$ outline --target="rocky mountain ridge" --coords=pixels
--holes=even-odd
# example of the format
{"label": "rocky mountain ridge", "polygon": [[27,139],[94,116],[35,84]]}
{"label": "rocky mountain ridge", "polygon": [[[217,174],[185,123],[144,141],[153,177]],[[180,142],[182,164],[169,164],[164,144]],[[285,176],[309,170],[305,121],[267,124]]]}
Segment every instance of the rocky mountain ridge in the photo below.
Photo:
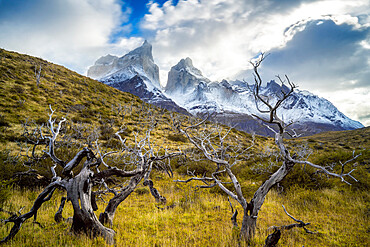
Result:
{"label": "rocky mountain ridge", "polygon": [[159,68],[154,62],[152,54],[152,45],[146,41],[139,47],[121,57],[114,56],[110,55],[104,56],[98,59],[93,66],[88,69],[87,76],[100,81],[122,91],[132,93],[148,103],[159,106],[172,111],[176,111],[185,114],[189,114],[186,110],[176,104],[163,93],[159,81]]}
{"label": "rocky mountain ridge", "polygon": [[[149,103],[182,113],[196,115],[202,115],[212,113],[214,120],[237,128],[249,132],[265,135],[272,135],[272,132],[261,123],[253,118],[252,114],[261,115],[257,108],[254,98],[246,83],[238,81],[230,81],[212,82],[207,78],[203,76],[201,71],[194,66],[190,58],[181,59],[169,72],[166,87],[162,88],[159,82],[159,72],[158,67],[154,62],[152,54],[152,47],[146,40],[143,45],[120,58],[109,55],[99,58],[94,65],[88,70],[88,76],[95,78],[122,91],[133,93]],[[350,119],[343,114],[330,102],[307,91],[297,89],[283,104],[277,113],[288,123],[293,122],[292,126],[301,134],[308,135],[330,130],[347,130],[364,127],[361,123]],[[281,85],[272,80],[261,89],[262,94],[271,101],[275,100],[282,91],[290,90],[285,85]]]}

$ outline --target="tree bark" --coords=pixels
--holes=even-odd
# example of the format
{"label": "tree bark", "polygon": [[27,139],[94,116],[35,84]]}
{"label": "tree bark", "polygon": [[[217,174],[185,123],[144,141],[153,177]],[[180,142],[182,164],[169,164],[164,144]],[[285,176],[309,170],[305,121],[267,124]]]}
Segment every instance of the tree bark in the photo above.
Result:
{"label": "tree bark", "polygon": [[67,198],[66,197],[62,197],[61,199],[61,203],[59,208],[55,215],[54,216],[54,220],[58,223],[64,220],[65,220],[63,216],[62,215],[65,204]]}
{"label": "tree bark", "polygon": [[94,173],[85,166],[78,175],[68,181],[67,188],[67,200],[70,200],[74,209],[73,222],[71,227],[71,231],[77,234],[81,233],[81,232],[86,234],[92,238],[98,236],[100,236],[104,238],[108,244],[114,244],[114,239],[115,233],[113,230],[106,227],[101,224],[94,213],[92,202],[92,190],[91,192],[92,184],[91,179]]}
{"label": "tree bark", "polygon": [[294,163],[289,160],[285,160],[280,168],[267,180],[258,188],[250,202],[244,212],[241,231],[241,236],[247,243],[254,238],[256,226],[256,223],[258,216],[259,211],[263,204],[266,196],[270,189],[276,184],[283,180],[284,178],[290,171],[293,167],[295,163]]}
{"label": "tree bark", "polygon": [[244,209],[241,231],[240,232],[240,236],[244,241],[249,242],[254,237],[255,233],[257,217],[252,216],[248,215],[248,213],[247,209]]}

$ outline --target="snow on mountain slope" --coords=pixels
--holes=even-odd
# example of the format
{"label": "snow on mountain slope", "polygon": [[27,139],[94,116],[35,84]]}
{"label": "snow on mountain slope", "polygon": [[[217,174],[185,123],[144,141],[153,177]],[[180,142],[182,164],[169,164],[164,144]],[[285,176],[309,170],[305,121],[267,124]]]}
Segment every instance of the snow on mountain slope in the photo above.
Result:
{"label": "snow on mountain slope", "polygon": [[149,91],[155,88],[160,88],[159,77],[159,68],[154,62],[152,54],[152,45],[146,41],[141,46],[137,48],[125,55],[119,58],[115,56],[109,55],[99,58],[92,67],[89,68],[87,75],[92,78],[103,82],[109,85],[118,81],[124,81],[132,78],[137,75],[141,77],[144,81]]}
{"label": "snow on mountain slope", "polygon": [[[225,80],[221,82],[210,82],[207,78],[201,77],[201,72],[193,67],[192,63],[184,63],[182,59],[180,63],[173,67],[169,74],[167,88],[172,90],[166,90],[167,95],[172,98],[175,103],[183,107],[193,114],[198,114],[206,112],[215,112],[222,115],[226,113],[241,114],[252,116],[252,114],[261,115],[256,106],[253,95],[245,84],[239,82],[235,83],[230,83]],[[296,126],[311,123],[319,124],[330,129],[330,125],[335,129],[354,129],[364,127],[361,123],[350,119],[342,113],[330,102],[307,91],[295,90],[278,111],[278,113],[287,123],[294,122]],[[283,85],[279,85],[274,81],[270,81],[261,91],[272,103],[282,90],[286,92],[290,89]],[[181,72],[180,76],[171,76],[173,70]],[[190,80],[187,78],[193,78],[193,71],[198,71],[197,78]]]}
{"label": "snow on mountain slope", "polygon": [[[190,58],[182,59],[168,72],[168,81],[164,90],[160,87],[159,78],[159,70],[153,59],[151,45],[146,41],[141,46],[121,57],[109,55],[99,58],[88,72],[89,76],[120,90],[134,94],[149,103],[171,110],[186,114],[190,113],[194,115],[208,113],[217,113],[214,120],[230,125],[249,132],[254,131],[258,134],[271,135],[268,129],[251,115],[261,115],[256,106],[255,100],[246,83],[241,81],[230,81],[212,82],[207,78],[203,76],[201,71],[194,66]],[[293,93],[282,105],[278,111],[278,115],[287,123],[294,122],[293,126],[303,134],[307,135],[330,130],[341,130],[354,129],[364,127],[361,123],[351,120],[338,110],[332,103],[309,92],[296,89]],[[280,85],[274,81],[270,81],[262,88],[261,93],[273,103],[282,91],[288,92],[289,88],[284,85]]]}
{"label": "snow on mountain slope", "polygon": [[131,93],[139,97],[146,102],[171,110],[177,111],[184,114],[188,114],[186,110],[178,106],[169,98],[163,94],[159,81],[159,68],[154,62],[152,54],[152,45],[146,41],[142,45],[120,58],[112,55],[103,56],[96,61],[94,65],[89,68],[87,75],[104,83],[125,92]]}
{"label": "snow on mountain slope", "polygon": [[168,74],[168,81],[165,90],[168,93],[186,93],[190,90],[197,86],[201,82],[209,84],[210,80],[202,75],[201,71],[194,67],[191,58],[187,58],[185,59],[181,59],[179,63],[171,68]]}

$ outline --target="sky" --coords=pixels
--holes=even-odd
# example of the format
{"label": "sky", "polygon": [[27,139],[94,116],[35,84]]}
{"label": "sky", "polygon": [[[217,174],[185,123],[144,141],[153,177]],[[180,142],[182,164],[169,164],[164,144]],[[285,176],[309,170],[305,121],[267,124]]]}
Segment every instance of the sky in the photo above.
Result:
{"label": "sky", "polygon": [[307,90],[329,100],[344,114],[366,126],[370,126],[370,0],[196,0],[25,0],[0,0],[0,47],[5,49],[40,57],[68,68],[85,75],[88,68],[101,56],[108,54],[120,56],[141,45],[146,38],[153,46],[153,54],[155,62],[160,68],[161,85],[166,85],[168,71],[182,58],[190,57],[193,61],[194,66],[201,70],[205,76],[215,81],[237,78],[252,82],[249,61],[262,52],[270,54],[259,69],[265,82],[274,79],[276,75],[286,75],[303,90]]}

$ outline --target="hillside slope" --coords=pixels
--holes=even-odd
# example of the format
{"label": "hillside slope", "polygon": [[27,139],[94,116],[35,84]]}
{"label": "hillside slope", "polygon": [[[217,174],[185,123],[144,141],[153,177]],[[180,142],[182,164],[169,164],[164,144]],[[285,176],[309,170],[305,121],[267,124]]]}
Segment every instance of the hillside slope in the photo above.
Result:
{"label": "hillside slope", "polygon": [[[168,121],[169,117],[166,110],[151,106],[145,103],[136,96],[118,90],[93,79],[80,75],[61,66],[34,57],[0,49],[0,149],[11,149],[21,137],[22,131],[22,124],[33,121],[40,125],[47,122],[50,105],[58,118],[66,117],[68,122],[79,123],[99,130],[101,137],[108,133],[113,136],[114,132],[104,133],[104,126],[126,126],[128,132],[133,131],[142,114],[150,108],[158,121]],[[158,133],[162,130],[156,130],[152,135],[159,137],[161,143],[170,142],[163,133]],[[41,67],[41,78],[38,85],[36,76]]]}

